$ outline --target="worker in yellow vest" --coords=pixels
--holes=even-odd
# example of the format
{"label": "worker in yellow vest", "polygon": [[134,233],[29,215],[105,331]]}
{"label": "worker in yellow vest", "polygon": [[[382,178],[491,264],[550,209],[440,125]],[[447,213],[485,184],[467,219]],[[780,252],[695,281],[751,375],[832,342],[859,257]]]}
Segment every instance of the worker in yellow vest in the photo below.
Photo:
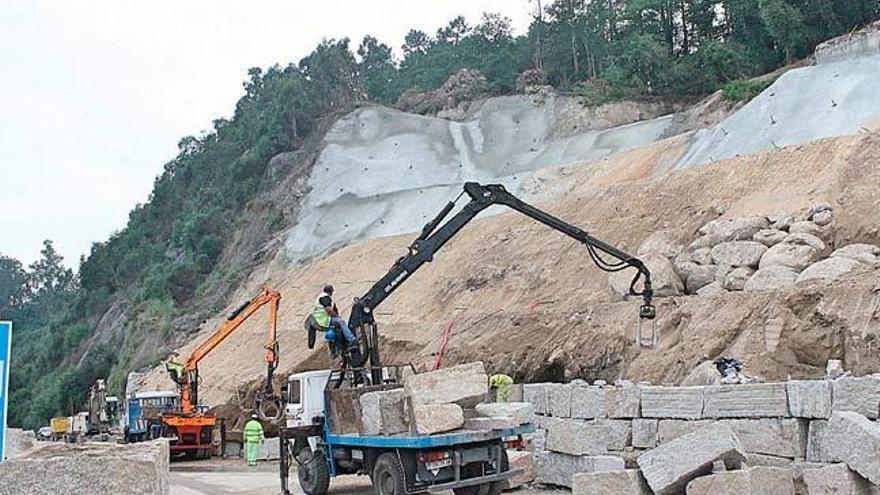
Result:
{"label": "worker in yellow vest", "polygon": [[493,374],[489,380],[490,389],[494,394],[495,398],[495,402],[507,402],[509,397],[511,385],[514,383],[513,379],[509,376],[505,374]]}
{"label": "worker in yellow vest", "polygon": [[338,310],[332,299],[334,289],[332,285],[326,284],[317,299],[314,306],[312,315],[315,322],[321,329],[326,330],[332,326],[337,328],[342,331],[347,342],[350,344],[355,342],[355,338],[350,329],[347,322],[343,318],[339,317]]}
{"label": "worker in yellow vest", "polygon": [[246,449],[247,466],[256,466],[256,462],[262,445],[264,441],[264,435],[263,428],[256,414],[253,414],[250,419],[245,425],[243,433]]}

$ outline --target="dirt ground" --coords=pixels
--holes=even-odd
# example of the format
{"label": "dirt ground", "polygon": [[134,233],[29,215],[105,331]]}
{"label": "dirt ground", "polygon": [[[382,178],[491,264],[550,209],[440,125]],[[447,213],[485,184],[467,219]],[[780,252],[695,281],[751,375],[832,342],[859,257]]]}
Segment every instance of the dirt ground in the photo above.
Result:
{"label": "dirt ground", "polygon": [[[725,294],[711,297],[685,296],[656,299],[662,343],[656,350],[639,349],[631,343],[637,320],[638,301],[621,301],[609,288],[607,275],[594,267],[582,246],[541,225],[510,213],[479,220],[467,227],[377,310],[385,362],[432,364],[444,329],[452,323],[454,329],[445,363],[484,360],[491,371],[505,371],[519,380],[627,378],[662,383],[678,383],[703,361],[723,354],[742,358],[750,372],[769,380],[820,376],[828,358],[843,359],[847,368],[859,375],[880,370],[877,342],[880,335],[880,288],[876,271],[859,270],[832,284],[810,283],[781,291]],[[618,246],[632,251],[654,231],[665,230],[682,244],[690,243],[699,227],[712,219],[782,211],[795,213],[818,201],[829,201],[835,209],[832,246],[858,242],[880,243],[880,163],[880,132],[823,140],[678,171],[669,170],[686,145],[686,135],[584,164],[541,172],[528,182],[525,196],[550,212]],[[306,264],[290,265],[279,258],[254,273],[240,299],[266,281],[283,293],[279,321],[282,373],[327,366],[325,346],[308,351],[302,323],[322,283],[333,282],[341,311],[347,315],[352,297],[361,295],[402,254],[414,234],[359,242]],[[266,322],[259,314],[201,363],[202,398],[209,403],[243,400],[236,390],[241,383],[260,378],[265,368],[262,358]],[[158,371],[149,379],[151,388],[167,388],[170,381]],[[215,329],[216,319],[205,327]]]}

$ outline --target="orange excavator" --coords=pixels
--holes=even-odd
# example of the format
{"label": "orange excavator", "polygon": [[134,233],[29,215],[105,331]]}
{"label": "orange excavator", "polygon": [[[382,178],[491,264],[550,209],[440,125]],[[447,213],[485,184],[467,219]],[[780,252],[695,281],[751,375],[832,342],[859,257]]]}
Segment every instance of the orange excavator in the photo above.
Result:
{"label": "orange excavator", "polygon": [[269,305],[269,333],[266,345],[265,360],[267,364],[267,378],[263,389],[257,395],[256,411],[265,418],[267,411],[283,411],[283,403],[278,395],[274,394],[273,376],[278,364],[279,348],[276,335],[278,309],[281,297],[280,293],[267,286],[263,286],[258,294],[231,313],[219,328],[192,351],[183,364],[171,362],[165,364],[172,378],[178,384],[180,400],[178,409],[161,417],[165,436],[171,439],[170,446],[171,452],[198,459],[210,458],[212,451],[212,436],[217,417],[199,410],[198,391],[200,381],[198,364],[204,358],[264,305]]}

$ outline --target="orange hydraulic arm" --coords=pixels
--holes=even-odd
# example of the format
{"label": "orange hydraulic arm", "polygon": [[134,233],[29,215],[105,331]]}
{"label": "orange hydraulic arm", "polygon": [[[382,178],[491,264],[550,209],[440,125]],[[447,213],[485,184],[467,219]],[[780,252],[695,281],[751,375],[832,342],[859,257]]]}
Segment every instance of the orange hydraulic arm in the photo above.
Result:
{"label": "orange hydraulic arm", "polygon": [[196,412],[198,401],[198,364],[204,358],[247,320],[251,316],[265,305],[269,303],[269,333],[266,345],[265,359],[268,369],[267,389],[271,390],[272,375],[278,364],[277,319],[279,305],[281,297],[280,293],[267,286],[263,286],[257,295],[230,314],[225,322],[211,335],[197,347],[193,350],[184,363],[184,372],[180,385],[180,401],[181,409],[184,414],[192,414]]}

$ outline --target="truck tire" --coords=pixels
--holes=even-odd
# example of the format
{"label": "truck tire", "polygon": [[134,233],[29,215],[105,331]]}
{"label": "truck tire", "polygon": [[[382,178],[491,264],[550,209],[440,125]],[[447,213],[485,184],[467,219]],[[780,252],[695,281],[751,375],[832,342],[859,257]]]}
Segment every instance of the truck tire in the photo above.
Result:
{"label": "truck tire", "polygon": [[297,462],[297,473],[300,486],[307,495],[325,495],[329,487],[329,473],[327,464],[322,450],[318,450],[314,453],[307,445],[296,452],[294,461]]}
{"label": "truck tire", "polygon": [[406,490],[404,470],[397,456],[394,452],[385,452],[378,457],[373,468],[371,479],[376,495],[406,495]]}
{"label": "truck tire", "polygon": [[[499,495],[506,488],[508,484],[506,480],[496,482],[456,489],[452,491],[457,495]],[[501,462],[501,472],[506,472],[509,468],[509,462],[506,450],[502,449]],[[473,475],[478,475],[477,473],[473,473]]]}

